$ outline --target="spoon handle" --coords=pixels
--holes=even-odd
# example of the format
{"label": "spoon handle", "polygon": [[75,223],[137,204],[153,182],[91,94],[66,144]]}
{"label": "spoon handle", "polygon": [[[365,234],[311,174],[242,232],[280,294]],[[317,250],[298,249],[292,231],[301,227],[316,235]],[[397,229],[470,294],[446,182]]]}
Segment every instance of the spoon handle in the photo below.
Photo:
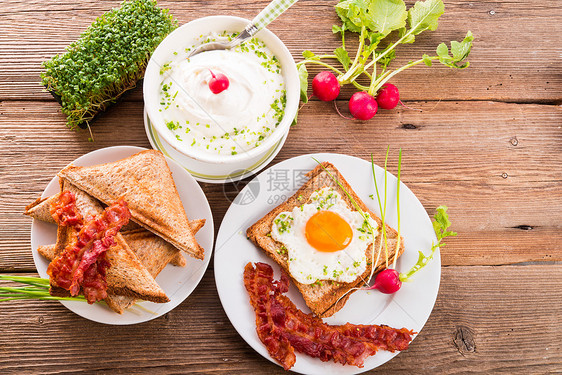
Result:
{"label": "spoon handle", "polygon": [[252,21],[252,23],[255,27],[255,31],[251,35],[262,29],[268,25],[285,11],[298,0],[273,0],[270,4],[257,15]]}

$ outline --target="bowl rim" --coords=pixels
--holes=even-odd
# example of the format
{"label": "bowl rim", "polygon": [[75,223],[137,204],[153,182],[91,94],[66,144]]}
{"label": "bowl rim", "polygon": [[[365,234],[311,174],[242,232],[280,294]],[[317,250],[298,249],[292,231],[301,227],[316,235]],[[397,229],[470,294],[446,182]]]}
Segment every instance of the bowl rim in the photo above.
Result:
{"label": "bowl rim", "polygon": [[192,28],[193,25],[214,23],[216,21],[230,21],[234,24],[233,28],[237,29],[241,25],[240,30],[251,21],[241,17],[222,15],[216,15],[195,19],[180,26],[166,37],[159,45],[153,53],[148,63],[143,84],[143,100],[149,117],[158,135],[162,137],[178,152],[199,161],[213,163],[238,163],[262,154],[271,149],[289,130],[290,126],[297,114],[300,97],[298,90],[299,86],[299,79],[295,61],[292,55],[286,46],[277,35],[265,28],[259,31],[256,35],[259,39],[260,34],[265,34],[274,42],[265,43],[270,47],[275,44],[281,53],[276,53],[280,60],[283,54],[283,59],[290,63],[283,67],[285,81],[292,80],[295,86],[294,94],[287,90],[287,98],[284,115],[281,121],[274,131],[258,146],[249,150],[234,155],[220,154],[215,155],[197,150],[190,150],[178,146],[175,139],[170,132],[166,132],[163,125],[154,120],[158,118],[156,103],[151,104],[148,99],[150,97],[147,93],[156,82],[160,83],[158,65],[153,57],[159,54],[166,54],[161,50],[172,52],[173,47],[166,45],[166,40],[170,40],[176,36],[185,33],[185,29]]}

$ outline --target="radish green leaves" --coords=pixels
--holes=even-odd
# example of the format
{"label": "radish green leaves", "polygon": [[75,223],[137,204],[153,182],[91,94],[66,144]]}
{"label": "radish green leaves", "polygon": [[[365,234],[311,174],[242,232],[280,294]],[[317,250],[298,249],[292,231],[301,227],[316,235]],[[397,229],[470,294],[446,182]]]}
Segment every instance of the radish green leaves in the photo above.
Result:
{"label": "radish green leaves", "polygon": [[[342,22],[341,26],[333,25],[332,32],[341,36],[341,45],[330,55],[317,55],[310,51],[303,51],[304,60],[297,63],[302,83],[306,82],[308,74],[305,65],[310,64],[319,65],[329,69],[335,74],[340,85],[352,84],[359,90],[375,96],[382,86],[395,75],[408,68],[423,63],[428,66],[437,61],[452,68],[461,69],[469,66],[468,58],[472,45],[473,37],[470,30],[462,42],[452,41],[449,48],[444,42],[439,45],[434,56],[425,53],[420,59],[412,61],[401,67],[391,70],[390,66],[395,57],[395,47],[401,44],[413,43],[416,36],[427,30],[432,31],[437,30],[439,17],[444,13],[444,5],[442,0],[419,0],[408,10],[403,0],[342,0],[336,5],[335,9]],[[346,39],[353,35],[359,39],[357,51],[347,51]],[[324,60],[337,60],[344,69],[338,69]],[[357,82],[359,77],[366,77],[370,83],[366,86]],[[306,97],[305,85],[301,85],[301,94]]]}
{"label": "radish green leaves", "polygon": [[405,26],[405,22],[408,15],[405,4],[402,0],[374,0],[370,2],[368,10],[370,15],[371,14],[376,16],[372,18],[372,23],[373,29],[386,36],[387,35],[394,30],[400,29]]}
{"label": "radish green leaves", "polygon": [[410,28],[409,32],[405,34],[417,35],[426,30],[430,30],[433,31],[437,29],[438,25],[438,19],[444,12],[444,3],[440,0],[427,0],[423,2],[419,1],[408,11],[408,21]]}

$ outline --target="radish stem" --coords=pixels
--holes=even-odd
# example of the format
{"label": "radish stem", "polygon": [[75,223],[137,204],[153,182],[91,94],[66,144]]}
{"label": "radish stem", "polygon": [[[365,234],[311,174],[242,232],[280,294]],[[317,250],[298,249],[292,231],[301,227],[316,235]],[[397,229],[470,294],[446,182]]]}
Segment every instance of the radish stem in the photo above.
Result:
{"label": "radish stem", "polygon": [[305,60],[296,65],[298,65],[302,63],[310,63],[320,65],[330,69],[335,72],[339,75],[343,74],[341,71],[336,68],[335,68],[328,64],[317,60]]}

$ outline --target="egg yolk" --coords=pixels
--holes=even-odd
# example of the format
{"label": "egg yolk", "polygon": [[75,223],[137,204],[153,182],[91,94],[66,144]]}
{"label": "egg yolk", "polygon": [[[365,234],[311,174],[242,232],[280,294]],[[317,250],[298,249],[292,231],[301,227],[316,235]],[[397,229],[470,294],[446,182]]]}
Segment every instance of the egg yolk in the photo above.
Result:
{"label": "egg yolk", "polygon": [[330,211],[319,211],[309,218],[305,227],[305,235],[308,243],[317,250],[323,252],[333,252],[343,250],[351,242],[353,235],[350,225],[338,214]]}

